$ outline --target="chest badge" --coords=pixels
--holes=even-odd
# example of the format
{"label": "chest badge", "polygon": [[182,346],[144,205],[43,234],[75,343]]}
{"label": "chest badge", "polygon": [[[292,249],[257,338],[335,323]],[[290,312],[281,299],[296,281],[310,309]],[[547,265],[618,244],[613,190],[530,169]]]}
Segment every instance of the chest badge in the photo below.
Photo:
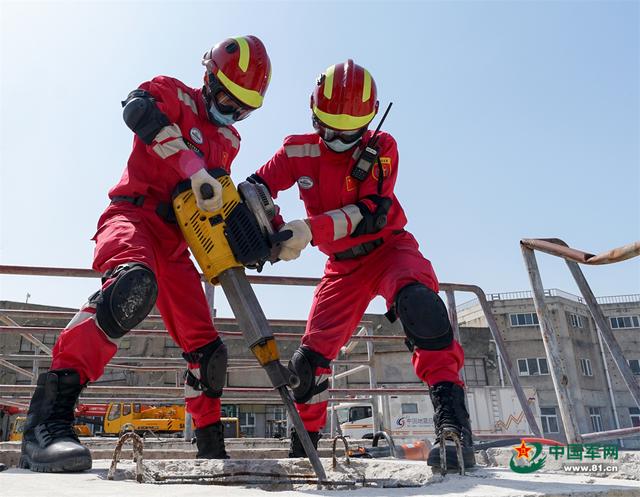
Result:
{"label": "chest badge", "polygon": [[297,181],[298,184],[300,188],[306,190],[312,188],[314,184],[314,182],[312,178],[308,176],[301,176]]}
{"label": "chest badge", "polygon": [[194,127],[190,129],[190,136],[193,141],[197,144],[202,144],[203,142],[203,137],[202,133],[198,128]]}

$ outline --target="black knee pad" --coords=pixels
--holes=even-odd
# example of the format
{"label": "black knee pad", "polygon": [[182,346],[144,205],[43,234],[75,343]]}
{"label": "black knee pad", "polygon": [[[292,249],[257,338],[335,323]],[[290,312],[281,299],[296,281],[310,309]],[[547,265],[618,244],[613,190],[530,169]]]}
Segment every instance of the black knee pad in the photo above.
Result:
{"label": "black knee pad", "polygon": [[291,390],[297,403],[306,403],[315,395],[324,391],[329,387],[328,378],[318,383],[315,371],[317,367],[323,367],[328,368],[330,364],[330,360],[318,353],[304,346],[300,346],[294,353],[289,363],[288,367],[299,379],[299,385]]}
{"label": "black knee pad", "polygon": [[88,301],[96,305],[96,316],[99,327],[110,337],[116,339],[120,338],[145,319],[155,304],[158,291],[155,275],[148,267],[140,263],[124,264],[105,274],[103,281],[114,280],[108,287],[97,292]]}
{"label": "black knee pad", "polygon": [[216,340],[192,352],[181,354],[187,362],[199,364],[199,379],[192,371],[188,370],[185,377],[185,382],[195,390],[201,391],[206,395],[213,398],[221,398],[226,379],[226,375],[228,362],[228,355],[226,346],[219,337]]}
{"label": "black knee pad", "polygon": [[420,283],[414,283],[404,287],[398,292],[395,302],[395,312],[402,322],[405,333],[409,342],[416,347],[427,350],[440,350],[450,345],[453,340],[453,333],[445,304],[436,292]]}

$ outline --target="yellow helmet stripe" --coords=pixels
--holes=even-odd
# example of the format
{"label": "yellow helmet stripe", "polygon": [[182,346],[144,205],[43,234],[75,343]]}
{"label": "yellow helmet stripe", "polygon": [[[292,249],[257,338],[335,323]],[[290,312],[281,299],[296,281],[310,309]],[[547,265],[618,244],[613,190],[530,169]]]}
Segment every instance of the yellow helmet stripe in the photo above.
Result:
{"label": "yellow helmet stripe", "polygon": [[371,77],[370,73],[366,70],[364,70],[364,80],[362,98],[362,102],[365,102],[369,100],[371,95]]}
{"label": "yellow helmet stripe", "polygon": [[367,125],[375,116],[375,110],[366,116],[353,116],[346,114],[331,114],[321,111],[315,104],[312,110],[321,122],[332,128],[345,131],[358,129]]}
{"label": "yellow helmet stripe", "polygon": [[229,78],[219,69],[216,76],[224,86],[225,88],[229,90],[234,97],[244,104],[256,109],[262,106],[263,100],[263,96],[256,91],[247,89],[235,83]]}
{"label": "yellow helmet stripe", "polygon": [[240,69],[244,72],[246,72],[248,68],[250,57],[250,51],[249,46],[247,40],[243,37],[237,37],[239,38],[234,38],[238,44],[240,49],[240,55],[238,64]]}
{"label": "yellow helmet stripe", "polygon": [[331,99],[332,95],[333,80],[334,78],[335,65],[328,67],[325,73],[324,87],[323,92],[325,98]]}

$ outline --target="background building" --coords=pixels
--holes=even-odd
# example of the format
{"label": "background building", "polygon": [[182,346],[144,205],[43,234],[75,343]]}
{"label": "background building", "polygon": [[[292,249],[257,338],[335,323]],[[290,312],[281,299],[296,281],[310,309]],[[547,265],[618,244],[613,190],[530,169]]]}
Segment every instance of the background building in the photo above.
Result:
{"label": "background building", "polygon": [[[636,406],[607,350],[598,339],[595,324],[580,297],[555,289],[546,291],[546,300],[561,347],[570,382],[575,386],[580,429],[583,433],[640,425],[640,409]],[[563,440],[564,434],[532,298],[529,292],[489,295],[491,307],[523,387],[534,387],[538,393],[543,432],[549,437]],[[116,364],[109,366],[96,385],[163,386],[183,386],[181,350],[167,336],[128,336],[123,337],[116,357],[159,358],[153,364],[176,365],[177,371],[133,371]],[[484,316],[476,300],[458,306],[461,340],[465,350],[464,376],[467,386],[510,386],[509,378],[498,355]],[[242,435],[252,437],[276,436],[281,434],[285,412],[276,397],[261,399],[229,391],[223,398],[224,414],[239,417]],[[599,300],[631,367],[640,381],[640,295],[599,298]],[[374,342],[374,382],[381,387],[420,385],[411,365],[409,351],[401,340],[394,342]],[[227,387],[270,387],[268,379],[242,340],[225,339],[231,357],[240,361],[228,368]],[[51,359],[44,358],[34,362],[35,346],[19,334],[0,333],[0,358],[28,371],[42,372],[48,369]],[[20,326],[63,328],[69,317],[38,317],[27,315],[10,317]],[[400,323],[391,324],[383,315],[366,315],[364,319],[376,335],[403,335]],[[0,301],[0,318],[8,325],[2,310],[18,309],[36,311],[75,312],[70,309],[4,301]],[[368,369],[337,379],[335,387],[358,388],[369,387],[371,380]],[[7,367],[4,362],[0,367],[0,385],[31,384],[33,379]],[[282,358],[287,361],[298,344],[298,338],[290,340],[278,339]],[[359,342],[349,351],[349,358],[356,361],[367,359],[366,342]],[[302,334],[304,322],[274,326],[275,332]],[[39,331],[33,335],[52,348],[58,333],[54,331]],[[217,320],[217,327],[223,331],[238,331],[232,320]],[[157,320],[146,320],[141,328],[163,330],[163,324]],[[626,448],[640,448],[640,439],[626,439]],[[354,366],[336,364],[335,371],[337,375]]]}

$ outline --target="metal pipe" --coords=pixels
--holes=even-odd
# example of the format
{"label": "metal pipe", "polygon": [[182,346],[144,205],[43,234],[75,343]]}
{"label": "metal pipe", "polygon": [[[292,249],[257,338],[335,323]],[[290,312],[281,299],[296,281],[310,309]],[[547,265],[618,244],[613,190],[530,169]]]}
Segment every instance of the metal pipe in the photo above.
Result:
{"label": "metal pipe", "polygon": [[[448,313],[450,322],[452,327],[454,338],[457,342],[461,344],[461,340],[456,306],[455,294],[453,290],[446,290],[445,293],[447,300]],[[465,372],[464,364],[460,371],[460,375],[464,383],[466,383]]]}
{"label": "metal pipe", "polygon": [[572,261],[567,260],[566,262],[583,296],[600,332],[600,335],[606,344],[619,371],[637,406],[640,407],[640,384],[637,382],[628,362],[625,359],[624,354],[613,333],[606,318],[596,300],[591,289],[578,264]]}
{"label": "metal pipe", "polygon": [[544,345],[552,379],[558,400],[559,408],[568,444],[580,443],[581,439],[577,413],[578,404],[572,393],[569,379],[560,350],[559,345],[544,299],[544,292],[543,285],[533,250],[522,244],[521,247],[533,291],[534,302],[540,325],[542,339]]}
{"label": "metal pipe", "polygon": [[368,366],[364,365],[360,365],[353,368],[337,374],[335,375],[335,379],[339,379],[344,378],[357,373],[365,369],[368,369]]}
{"label": "metal pipe", "polygon": [[542,433],[530,406],[529,401],[523,389],[518,375],[512,363],[505,343],[496,321],[492,313],[491,308],[482,289],[474,286],[468,290],[476,295],[481,306],[486,320],[498,350],[501,355],[512,385],[515,391],[526,419],[532,432],[538,437],[542,437]]}
{"label": "metal pipe", "polygon": [[[55,327],[35,326],[24,327],[20,326],[0,326],[0,333],[22,333],[27,330],[36,333],[58,333],[62,332],[64,328]],[[350,340],[361,341],[400,341],[404,342],[405,337],[396,335],[354,336]],[[127,336],[148,336],[169,337],[167,330],[134,329],[127,333]],[[295,341],[299,341],[303,334],[291,333],[277,332],[272,335],[280,340]],[[244,340],[242,332],[232,331],[218,331],[219,334],[230,339]],[[51,350],[34,337],[26,338],[35,345],[40,347],[46,350],[48,354],[51,354]]]}
{"label": "metal pipe", "polygon": [[591,442],[601,440],[607,440],[630,437],[633,436],[640,435],[640,426],[635,427],[631,427],[613,430],[609,430],[600,432],[595,432],[583,434],[582,438],[584,442]]}
{"label": "metal pipe", "polygon": [[[375,367],[375,355],[373,342],[366,342],[367,353],[367,357],[369,364],[368,368],[370,389],[377,389],[377,381]],[[379,416],[379,405],[380,401],[377,397],[372,404],[372,413],[373,431],[374,433],[381,428]],[[366,330],[367,335],[372,336],[373,334],[373,329],[367,325]]]}
{"label": "metal pipe", "polygon": [[583,264],[596,265],[609,264],[623,261],[640,255],[640,240],[621,247],[615,248],[597,255],[585,252],[568,246],[563,240],[555,238],[548,239],[523,239],[520,243],[524,246],[533,250],[537,250],[575,262]]}
{"label": "metal pipe", "polygon": [[0,359],[0,366],[3,366],[17,373],[32,379],[36,376],[37,372],[30,372],[3,359]]}
{"label": "metal pipe", "polygon": [[[608,393],[611,404],[613,417],[614,419],[615,429],[621,429],[619,422],[617,408],[609,370],[605,353],[599,329],[596,325],[596,335],[598,342],[601,360],[602,360],[605,373],[605,377],[607,385]],[[624,443],[621,438],[618,443],[624,448]]]}

